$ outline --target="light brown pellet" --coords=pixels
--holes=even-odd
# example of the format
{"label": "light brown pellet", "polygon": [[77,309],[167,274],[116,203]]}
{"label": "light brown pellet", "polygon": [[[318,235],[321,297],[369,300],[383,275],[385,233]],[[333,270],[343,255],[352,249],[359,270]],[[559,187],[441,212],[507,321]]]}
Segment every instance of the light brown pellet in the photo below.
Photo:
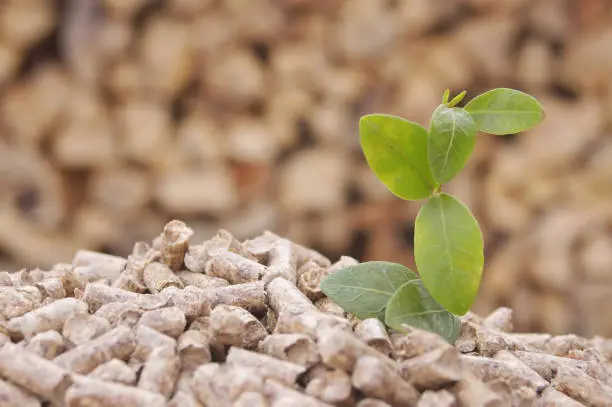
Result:
{"label": "light brown pellet", "polygon": [[0,349],[0,377],[1,377],[35,394],[45,400],[54,402],[60,405],[63,401],[65,393],[72,383],[69,372],[56,364],[43,358],[25,349],[18,345],[10,343],[5,343]]}
{"label": "light brown pellet", "polygon": [[460,406],[484,405],[485,406],[505,406],[503,397],[494,392],[489,386],[472,374],[464,374],[462,378],[453,386],[453,392]]}
{"label": "light brown pellet", "polygon": [[315,260],[308,260],[298,271],[297,286],[310,300],[314,301],[323,297],[324,295],[320,288],[321,281],[328,275],[327,269],[314,261]]}
{"label": "light brown pellet", "polygon": [[43,280],[45,277],[44,271],[38,268],[33,269],[23,269],[10,275],[14,287],[25,286],[31,286],[38,282]]}
{"label": "light brown pellet", "polygon": [[0,274],[0,287],[12,287],[12,281],[9,273],[5,271],[1,271]]}
{"label": "light brown pellet", "polygon": [[125,267],[126,262],[125,258],[89,250],[79,250],[75,255],[72,262],[73,268],[76,274],[85,279],[86,281],[91,282],[102,279],[108,279],[113,282],[118,277]]}
{"label": "light brown pellet", "polygon": [[316,344],[310,337],[304,334],[272,334],[265,338],[260,344],[260,350],[265,353],[276,358],[294,363],[308,368],[320,361],[320,358]]}
{"label": "light brown pellet", "polygon": [[317,251],[294,242],[293,241],[293,245],[297,258],[298,268],[305,263],[309,261],[313,261],[323,267],[328,267],[331,265],[331,261],[326,257]]}
{"label": "light brown pellet", "polygon": [[44,299],[48,298],[54,300],[65,298],[67,294],[63,284],[61,278],[57,277],[45,279],[34,284],[35,287],[39,289]]}
{"label": "light brown pellet", "polygon": [[185,392],[193,393],[192,388],[192,384],[193,374],[196,370],[189,372],[181,368],[175,387],[175,393],[180,391]]}
{"label": "light brown pellet", "polygon": [[179,271],[183,265],[185,253],[188,247],[188,242],[194,232],[184,222],[177,220],[173,220],[166,224],[161,235],[161,245],[160,250],[161,260],[164,264],[168,265],[171,270],[175,272]]}
{"label": "light brown pellet", "polygon": [[433,350],[448,347],[448,342],[438,335],[428,331],[420,329],[413,328],[407,333],[401,333],[395,332],[390,335],[390,339],[393,347],[393,357],[398,360],[410,359],[419,356],[423,355]]}
{"label": "light brown pellet", "polygon": [[99,316],[86,314],[74,314],[66,320],[63,326],[63,336],[74,345],[79,345],[97,337],[111,329],[111,324],[107,319]]}
{"label": "light brown pellet", "polygon": [[206,274],[210,276],[222,278],[228,281],[232,284],[237,284],[258,281],[265,272],[267,267],[254,261],[247,259],[240,255],[227,250],[223,250],[211,257],[206,264],[205,269]]}
{"label": "light brown pellet", "polygon": [[112,302],[102,306],[95,312],[94,316],[106,319],[114,327],[121,325],[125,325],[129,327],[134,327],[140,319],[144,311],[134,304],[130,302]]}
{"label": "light brown pellet", "polygon": [[197,273],[204,273],[206,264],[209,259],[208,251],[210,246],[205,242],[205,243],[197,245],[190,245],[187,250],[185,254],[184,261],[186,268],[190,271]]}
{"label": "light brown pellet", "polygon": [[122,384],[105,381],[87,377],[79,377],[75,380],[75,384],[67,391],[65,400],[67,407],[166,407],[167,403],[165,398],[160,394]]}
{"label": "light brown pellet", "polygon": [[557,371],[556,375],[550,383],[553,388],[586,405],[591,406],[607,406],[612,404],[612,387],[600,382],[583,371],[579,369],[566,366],[560,366]]}
{"label": "light brown pellet", "polygon": [[369,318],[361,321],[356,325],[354,331],[356,336],[373,348],[386,355],[391,357],[392,349],[391,342],[384,324],[377,318]]}
{"label": "light brown pellet", "polygon": [[483,325],[490,329],[498,330],[504,332],[512,332],[513,328],[513,324],[512,320],[513,312],[511,308],[505,307],[499,307],[493,312],[489,315],[483,320]]}
{"label": "light brown pellet", "polygon": [[294,385],[299,375],[306,371],[305,367],[297,364],[282,360],[263,354],[235,347],[231,347],[226,358],[226,363],[255,369],[261,377],[274,379],[288,386]]}
{"label": "light brown pellet", "polygon": [[50,330],[37,334],[29,341],[25,347],[28,350],[48,360],[54,359],[57,356],[66,350],[66,342],[62,335],[55,331]]}
{"label": "light brown pellet", "polygon": [[271,308],[279,314],[285,311],[300,312],[311,311],[315,311],[316,308],[309,298],[304,294],[291,282],[283,278],[276,278],[267,285],[266,290],[269,302]]}
{"label": "light brown pellet", "polygon": [[71,265],[67,265],[67,267],[58,267],[58,272],[60,280],[66,292],[66,296],[73,296],[77,297],[76,292],[80,292],[83,293],[85,289],[86,279],[76,274]]}
{"label": "light brown pellet", "polygon": [[226,365],[220,365],[217,363],[211,363],[200,366],[193,375],[193,383],[192,387],[195,395],[201,403],[207,406],[232,407],[232,403],[243,393],[251,391],[258,393],[262,393],[264,384],[262,378],[258,376],[253,369],[236,366]]}
{"label": "light brown pellet", "polygon": [[199,245],[190,245],[185,255],[185,265],[189,271],[200,273],[204,273],[206,264],[211,257],[225,250],[238,254],[245,258],[252,260],[257,260],[244,247],[238,240],[234,238],[228,230],[220,229],[213,238]]}
{"label": "light brown pellet", "polygon": [[211,309],[217,301],[217,297],[216,290],[220,290],[224,288],[209,290],[204,290],[193,286],[189,286],[182,290],[177,289],[174,287],[170,287],[164,290],[162,294],[168,296],[168,305],[176,307],[182,311],[189,322],[193,321],[197,317],[209,315]]}
{"label": "light brown pellet", "polygon": [[65,298],[50,303],[11,320],[7,324],[7,328],[12,332],[17,332],[27,339],[31,338],[37,334],[49,330],[61,331],[66,320],[75,313],[87,313],[87,304],[74,298]]}
{"label": "light brown pellet", "polygon": [[211,311],[211,328],[213,332],[215,342],[222,344],[248,348],[253,348],[264,338],[268,335],[267,331],[260,321],[247,311],[241,308],[227,305],[219,305]]}
{"label": "light brown pellet", "polygon": [[286,311],[279,314],[274,334],[275,333],[296,333],[305,334],[315,341],[318,337],[320,332],[328,330],[332,328],[336,327],[352,333],[352,328],[348,320],[335,316],[317,311],[300,312]]}
{"label": "light brown pellet", "polygon": [[533,388],[536,392],[540,393],[544,388],[548,386],[548,382],[526,364],[519,359],[510,352],[502,350],[493,359],[485,357],[466,355],[460,355],[463,367],[469,367],[478,377],[487,382],[497,379],[509,384],[512,388],[527,387]]}
{"label": "light brown pellet", "polygon": [[305,393],[326,402],[336,405],[349,406],[354,404],[354,394],[351,381],[351,376],[341,370],[335,369],[330,370],[325,370],[315,374],[306,387]]}
{"label": "light brown pellet", "polygon": [[138,294],[133,292],[114,287],[110,287],[106,285],[97,283],[91,283],[86,285],[83,295],[82,300],[83,301],[88,304],[90,313],[95,313],[101,306],[114,302],[128,302],[137,300],[143,294]]}
{"label": "light brown pellet", "polygon": [[18,288],[12,287],[6,287],[0,286],[0,316],[8,320],[21,316],[35,309],[41,302],[43,298],[40,290],[34,287],[22,287]]}
{"label": "light brown pellet", "polygon": [[112,286],[137,293],[145,293],[147,290],[144,280],[144,271],[146,266],[150,263],[159,259],[159,252],[156,251],[150,248],[149,245],[143,242],[137,242],[134,246],[131,254],[128,256],[124,271],[121,274],[113,283]]}
{"label": "light brown pellet", "polygon": [[244,242],[244,246],[246,250],[251,256],[255,257],[258,261],[262,263],[267,264],[269,260],[269,253],[275,241],[281,237],[269,231],[265,231],[261,234],[251,239],[249,239]]}
{"label": "light brown pellet", "polygon": [[192,392],[178,390],[174,395],[168,404],[168,407],[204,407],[204,405],[200,403]]}
{"label": "light brown pellet", "polygon": [[165,352],[163,348],[156,348],[149,356],[141,372],[137,387],[141,389],[161,394],[167,399],[172,395],[180,370],[180,358],[176,355],[170,355]]}
{"label": "light brown pellet", "polygon": [[128,258],[128,262],[126,266],[126,270],[112,283],[112,287],[118,288],[136,293],[142,294],[146,292],[147,288],[144,282],[144,268],[147,264],[142,264],[142,270],[137,271],[132,260]]}
{"label": "light brown pellet", "polygon": [[228,281],[222,278],[210,276],[205,274],[192,272],[187,270],[183,270],[176,273],[185,286],[194,286],[203,289],[212,289],[220,287],[225,287],[229,285]]}
{"label": "light brown pellet", "polygon": [[400,373],[404,380],[408,381],[418,389],[437,389],[457,382],[461,377],[461,363],[460,352],[453,346],[447,345],[446,347],[437,349],[416,357],[404,361],[400,363]]}
{"label": "light brown pellet", "polygon": [[0,320],[0,348],[4,343],[11,342],[11,339],[4,333],[3,332],[3,326],[2,328],[3,321]]}
{"label": "light brown pellet", "polygon": [[243,393],[236,399],[232,405],[232,407],[269,407],[269,403],[264,395],[256,392],[249,391]]}
{"label": "light brown pellet", "polygon": [[297,280],[297,253],[295,252],[293,243],[287,239],[282,238],[278,238],[273,242],[268,254],[268,265],[263,276],[264,282],[269,282],[278,277],[286,279],[292,283],[295,284]]}
{"label": "light brown pellet", "polygon": [[137,258],[146,261],[155,261],[159,260],[160,256],[159,251],[154,248],[147,242],[140,241],[133,244],[132,252],[129,257]]}
{"label": "light brown pellet", "polygon": [[363,392],[366,396],[382,400],[394,406],[411,406],[415,405],[419,397],[419,392],[410,384],[402,379],[399,374],[388,367],[381,359],[370,356],[360,356],[356,362],[352,376],[352,380],[353,386]]}
{"label": "light brown pellet", "polygon": [[335,303],[328,297],[325,297],[315,301],[314,304],[318,310],[324,313],[328,313],[336,316],[344,318],[346,314],[344,310],[340,306]]}
{"label": "light brown pellet", "polygon": [[278,318],[278,314],[273,309],[269,308],[268,309],[265,315],[261,318],[261,322],[266,328],[269,333],[273,333],[276,327],[277,322]]}
{"label": "light brown pellet", "polygon": [[105,284],[103,285],[111,286],[111,282],[112,283],[110,279],[100,279],[93,281],[96,283]]}
{"label": "light brown pellet", "polygon": [[125,326],[119,326],[111,330],[96,338],[71,349],[55,358],[54,363],[75,373],[86,374],[90,372],[100,365],[109,361],[114,358],[122,360],[127,360],[135,349],[136,343],[136,339],[133,331],[129,328]]}
{"label": "light brown pellet", "polygon": [[181,364],[183,371],[194,372],[200,365],[211,362],[212,357],[210,347],[210,341],[211,333],[191,329],[181,334],[181,335],[178,339],[177,347],[177,351],[181,359]]}
{"label": "light brown pellet", "polygon": [[263,281],[257,281],[255,282],[232,285],[225,287],[217,288],[213,290],[207,290],[207,292],[214,293],[214,298],[213,307],[218,304],[222,304],[240,307],[254,314],[265,312],[267,308],[267,297]]}
{"label": "light brown pellet", "polygon": [[39,407],[42,405],[40,400],[35,395],[21,387],[10,382],[0,379],[0,405],[4,407]]}
{"label": "light brown pellet", "polygon": [[271,407],[279,407],[289,405],[293,407],[332,407],[332,405],[309,395],[300,392],[290,387],[284,385],[274,380],[268,379],[264,381],[264,393],[271,402]]}
{"label": "light brown pellet", "polygon": [[136,373],[133,368],[127,365],[124,361],[117,359],[112,359],[110,361],[100,365],[87,375],[88,377],[101,380],[115,382],[127,385],[136,385]]}
{"label": "light brown pellet", "polygon": [[396,362],[378,351],[370,347],[360,340],[350,332],[337,327],[321,332],[317,345],[323,362],[329,366],[335,368],[342,370],[348,373],[352,372],[359,357],[364,356],[371,356],[378,359],[387,367],[393,371],[398,372],[398,367]]}
{"label": "light brown pellet", "polygon": [[140,361],[146,361],[151,353],[158,348],[164,349],[164,354],[172,355],[176,353],[176,340],[155,330],[144,325],[141,325],[136,328],[136,345],[132,357]]}
{"label": "light brown pellet", "polygon": [[144,312],[138,323],[140,325],[145,325],[162,333],[176,339],[183,333],[186,327],[187,323],[185,315],[178,307],[167,307],[159,309]]}
{"label": "light brown pellet", "polygon": [[169,305],[172,293],[182,291],[181,289],[174,286],[169,286],[159,293],[153,294],[138,294],[138,297],[134,300],[131,301],[141,309],[145,311],[163,308]]}
{"label": "light brown pellet", "polygon": [[183,283],[176,274],[172,271],[168,265],[156,262],[153,262],[146,265],[144,270],[143,279],[145,285],[151,293],[157,293],[168,287],[172,286],[180,288],[184,287]]}
{"label": "light brown pellet", "polygon": [[435,391],[427,390],[421,396],[416,406],[417,407],[457,407],[457,400],[453,394],[446,390]]}
{"label": "light brown pellet", "polygon": [[208,316],[200,316],[191,322],[188,329],[191,330],[197,330],[202,331],[211,335],[212,337],[211,324],[210,317]]}
{"label": "light brown pellet", "polygon": [[225,359],[225,345],[216,342],[214,337],[214,333],[212,329],[211,321],[210,317],[199,317],[190,325],[189,330],[194,330],[198,331],[203,334],[207,337],[210,345],[211,357],[213,361],[219,361]]}
{"label": "light brown pellet", "polygon": [[383,401],[371,398],[364,398],[357,403],[355,407],[392,407],[391,405]]}

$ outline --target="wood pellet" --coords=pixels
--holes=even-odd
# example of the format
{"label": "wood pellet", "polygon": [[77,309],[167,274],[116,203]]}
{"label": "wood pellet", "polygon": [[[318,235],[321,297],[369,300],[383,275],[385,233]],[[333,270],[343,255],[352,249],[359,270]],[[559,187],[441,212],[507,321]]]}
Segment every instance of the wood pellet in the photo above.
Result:
{"label": "wood pellet", "polygon": [[434,333],[414,328],[404,332],[390,330],[378,319],[359,320],[345,313],[316,287],[321,277],[358,262],[346,256],[333,262],[314,251],[269,232],[242,242],[223,229],[206,242],[190,242],[193,235],[188,225],[176,220],[169,222],[154,242],[138,242],[127,259],[79,250],[71,262],[48,271],[0,273],[0,407],[58,406],[79,407],[258,407],[346,407],[511,406],[538,402],[544,405],[612,405],[612,372],[609,349],[612,343],[602,338],[590,340],[573,336],[528,336],[512,333],[512,311],[505,307],[482,319],[471,312],[462,319],[462,331],[455,347]]}

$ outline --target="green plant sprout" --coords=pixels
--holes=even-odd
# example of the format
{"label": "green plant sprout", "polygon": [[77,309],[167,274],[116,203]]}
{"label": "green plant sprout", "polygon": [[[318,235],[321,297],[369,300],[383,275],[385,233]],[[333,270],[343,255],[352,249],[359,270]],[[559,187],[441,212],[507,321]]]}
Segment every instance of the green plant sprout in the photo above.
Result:
{"label": "green plant sprout", "polygon": [[478,222],[467,207],[452,195],[442,191],[442,185],[452,180],[465,166],[475,146],[478,131],[495,135],[513,134],[528,130],[541,122],[545,117],[544,109],[534,97],[514,89],[498,88],[480,94],[467,103],[464,108],[456,107],[466,96],[465,90],[449,101],[450,91],[445,91],[441,103],[432,114],[428,130],[418,124],[397,116],[385,114],[369,114],[361,117],[359,124],[360,142],[368,165],[384,185],[399,198],[412,201],[427,200],[421,208],[415,220],[414,239],[414,257],[419,275],[401,264],[379,261],[364,262],[338,271],[326,277],[321,284],[321,290],[346,311],[361,319],[377,317],[391,328],[400,331],[412,326],[439,334],[453,344],[460,332],[460,317],[468,312],[476,298],[480,285],[484,263],[484,247],[483,236]]}

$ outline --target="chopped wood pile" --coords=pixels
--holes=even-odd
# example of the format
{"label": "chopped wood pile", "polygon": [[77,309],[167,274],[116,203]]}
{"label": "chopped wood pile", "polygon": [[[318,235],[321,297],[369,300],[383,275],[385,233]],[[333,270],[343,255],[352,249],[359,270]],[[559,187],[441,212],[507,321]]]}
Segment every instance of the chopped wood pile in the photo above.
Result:
{"label": "chopped wood pile", "polygon": [[5,0],[0,13],[0,270],[53,266],[85,248],[126,256],[135,240],[150,240],[170,218],[182,218],[202,241],[223,227],[242,240],[268,229],[334,257],[346,253],[362,260],[389,260],[413,266],[411,240],[416,206],[399,200],[384,188],[367,168],[359,147],[357,124],[359,116],[374,111],[401,115],[425,125],[445,88],[472,94],[496,87],[514,87],[540,98],[547,112],[546,122],[527,134],[506,138],[481,136],[469,167],[448,187],[474,211],[485,232],[487,261],[484,282],[475,311],[487,314],[502,304],[514,308],[516,330],[542,330],[553,333],[612,334],[612,319],[599,310],[612,308],[612,106],[612,6],[607,0],[522,0],[406,1],[368,0],[204,0]]}
{"label": "chopped wood pile", "polygon": [[484,319],[471,312],[462,317],[461,334],[453,346],[434,333],[412,327],[403,332],[389,330],[376,318],[360,320],[347,314],[316,289],[323,277],[357,261],[346,255],[334,262],[314,250],[267,231],[243,242],[222,229],[211,239],[195,245],[192,230],[184,223],[173,219],[152,243],[138,242],[126,258],[81,249],[70,264],[60,263],[51,268],[0,274],[0,401],[3,407],[32,407],[46,405],[77,407],[303,407],[356,407],[605,406],[612,405],[612,340],[597,336],[588,339],[571,334],[558,336],[542,333],[513,333],[512,311],[502,306]]}

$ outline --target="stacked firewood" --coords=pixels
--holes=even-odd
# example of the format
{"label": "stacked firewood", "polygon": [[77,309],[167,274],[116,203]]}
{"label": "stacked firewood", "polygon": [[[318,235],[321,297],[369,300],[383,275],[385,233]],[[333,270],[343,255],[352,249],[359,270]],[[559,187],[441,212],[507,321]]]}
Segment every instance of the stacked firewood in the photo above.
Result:
{"label": "stacked firewood", "polygon": [[6,0],[0,13],[0,270],[49,265],[71,258],[78,249],[98,250],[126,256],[135,240],[149,240],[171,217],[187,220],[198,239],[207,239],[222,227],[242,239],[269,229],[335,257],[344,252],[362,260],[389,260],[412,266],[412,230],[418,205],[396,199],[370,172],[360,151],[357,127],[359,116],[373,111],[402,115],[425,126],[444,90],[468,90],[467,98],[493,87],[514,87],[540,98],[548,117],[538,128],[516,137],[480,136],[469,167],[447,188],[470,206],[485,230],[487,263],[477,311],[486,313],[503,304],[516,308],[516,329],[611,334],[612,320],[599,310],[612,308],[612,139],[609,134],[612,123],[612,58],[612,8],[606,0],[543,0],[463,1],[309,0],[207,0]]}

